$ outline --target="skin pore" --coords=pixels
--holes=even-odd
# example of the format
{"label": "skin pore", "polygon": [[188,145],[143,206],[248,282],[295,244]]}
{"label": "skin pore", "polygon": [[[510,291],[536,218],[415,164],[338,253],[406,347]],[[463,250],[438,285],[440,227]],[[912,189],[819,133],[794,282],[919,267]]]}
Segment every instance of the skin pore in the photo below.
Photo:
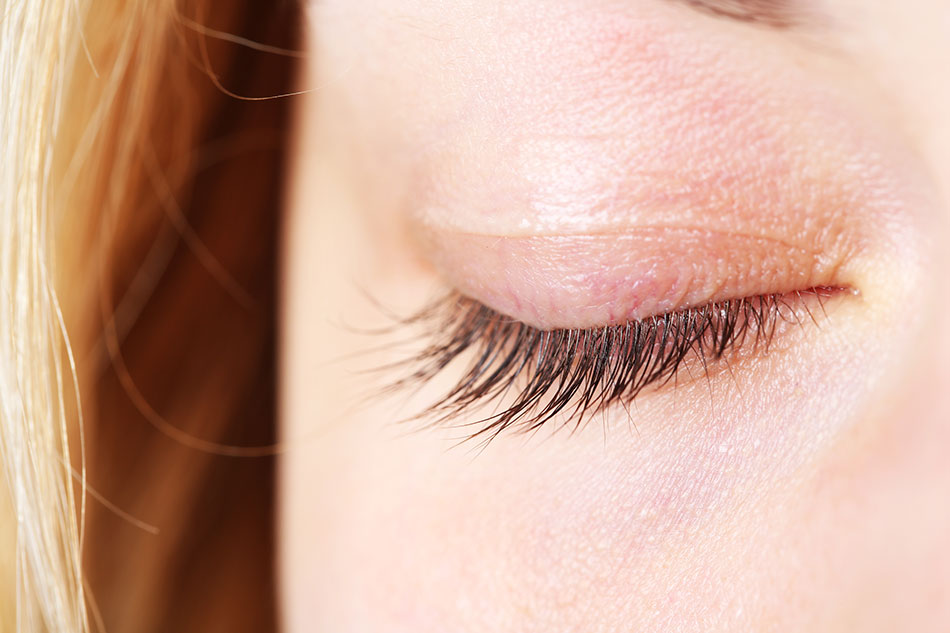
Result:
{"label": "skin pore", "polygon": [[[297,116],[299,129],[285,237],[281,406],[283,440],[291,446],[281,466],[281,578],[288,631],[815,631],[944,631],[950,623],[950,472],[945,455],[950,441],[950,337],[945,316],[950,308],[950,86],[942,79],[950,59],[950,6],[939,0],[887,3],[829,0],[781,3],[781,19],[749,21],[722,15],[726,7],[754,9],[755,2],[680,3],[663,0],[456,1],[323,0],[308,9],[309,60]],[[391,318],[411,314],[453,289],[504,315],[541,329],[604,326],[729,299],[822,288],[836,289],[814,318],[784,329],[769,352],[750,351],[697,379],[671,382],[640,393],[630,407],[610,406],[573,432],[550,425],[533,434],[502,433],[490,443],[462,442],[497,405],[487,402],[436,428],[404,421],[450,391],[461,374],[455,367],[396,395],[380,393],[405,373],[397,366],[431,342]]]}

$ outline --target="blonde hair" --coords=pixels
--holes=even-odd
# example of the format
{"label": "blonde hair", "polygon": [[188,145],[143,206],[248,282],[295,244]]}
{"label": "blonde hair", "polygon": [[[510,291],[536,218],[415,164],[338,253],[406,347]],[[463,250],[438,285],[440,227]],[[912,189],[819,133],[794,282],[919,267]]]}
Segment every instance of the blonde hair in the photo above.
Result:
{"label": "blonde hair", "polygon": [[[251,112],[224,87],[230,78],[263,95],[287,92],[293,68],[277,46],[250,65],[238,33],[276,37],[289,48],[295,35],[289,7],[262,21],[262,10],[234,1],[207,13],[202,4],[157,0],[0,0],[0,137],[4,146],[0,168],[0,445],[8,507],[0,533],[8,559],[0,558],[0,630],[81,632],[113,626],[120,630],[181,630],[216,623],[228,630],[252,630],[274,620],[270,573],[271,464],[235,460],[193,450],[235,444],[266,444],[273,439],[273,266],[277,204],[287,105],[267,101]],[[182,559],[205,575],[227,563],[231,574],[197,597],[173,584],[191,572]],[[220,550],[190,532],[219,528]],[[230,601],[241,591],[256,597],[235,610]],[[211,378],[196,386],[179,384],[190,374]],[[247,390],[261,392],[262,404],[246,405]],[[152,423],[174,439],[158,441]],[[199,26],[213,16],[215,30]],[[224,226],[228,213],[243,216]]]}

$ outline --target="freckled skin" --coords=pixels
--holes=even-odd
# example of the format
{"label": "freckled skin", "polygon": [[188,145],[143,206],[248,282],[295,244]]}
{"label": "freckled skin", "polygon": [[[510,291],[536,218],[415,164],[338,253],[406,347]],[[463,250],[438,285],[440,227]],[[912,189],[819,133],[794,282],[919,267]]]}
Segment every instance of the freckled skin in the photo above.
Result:
{"label": "freckled skin", "polygon": [[[323,0],[310,10],[311,65],[301,82],[320,88],[303,100],[286,235],[282,402],[284,439],[294,448],[282,459],[281,562],[285,625],[290,632],[570,631],[943,632],[950,628],[950,474],[950,329],[950,129],[946,8],[936,0],[889,3],[823,0],[821,25],[777,31],[712,18],[671,2],[595,0],[431,3],[420,0]],[[745,353],[734,365],[641,395],[629,412],[611,409],[577,432],[543,430],[531,437],[501,437],[485,448],[456,442],[491,406],[455,419],[460,428],[413,431],[397,422],[447,393],[458,376],[453,367],[416,391],[388,398],[366,396],[395,375],[361,372],[402,360],[423,344],[402,330],[377,338],[364,331],[391,323],[365,295],[404,315],[417,309],[448,283],[508,314],[540,327],[597,325],[723,298],[833,284],[854,287],[811,323],[786,328],[774,354]]]}

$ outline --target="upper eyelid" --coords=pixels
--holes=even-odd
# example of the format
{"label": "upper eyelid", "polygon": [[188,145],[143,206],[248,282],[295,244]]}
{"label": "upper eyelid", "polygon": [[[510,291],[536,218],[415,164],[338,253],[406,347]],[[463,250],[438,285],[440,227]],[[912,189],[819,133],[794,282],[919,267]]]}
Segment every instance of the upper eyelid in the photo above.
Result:
{"label": "upper eyelid", "polygon": [[821,237],[806,245],[794,230],[774,236],[752,234],[741,228],[731,230],[673,224],[597,233],[504,237],[450,229],[419,227],[420,247],[451,287],[497,310],[540,328],[593,326],[623,322],[727,298],[790,292],[816,286],[856,286],[842,266],[849,259],[852,247],[845,243],[824,243],[837,238],[838,229],[830,225]]}

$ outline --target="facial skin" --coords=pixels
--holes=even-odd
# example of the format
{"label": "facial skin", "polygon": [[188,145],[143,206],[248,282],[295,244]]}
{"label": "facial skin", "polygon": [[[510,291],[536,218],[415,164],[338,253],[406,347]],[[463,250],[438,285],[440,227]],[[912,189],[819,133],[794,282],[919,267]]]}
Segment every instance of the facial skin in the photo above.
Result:
{"label": "facial skin", "polygon": [[[284,622],[290,632],[599,631],[946,631],[950,626],[950,325],[950,81],[950,5],[940,0],[787,2],[779,26],[739,21],[668,0],[461,1],[323,0],[309,8],[310,64],[301,80],[312,92],[298,104],[299,133],[286,222],[282,396],[283,426],[280,539]],[[451,288],[538,328],[603,326],[725,299],[806,290],[819,285],[838,288],[817,321],[785,329],[769,353],[744,353],[728,369],[642,392],[631,407],[605,409],[577,431],[544,429],[534,435],[502,434],[486,446],[457,442],[490,408],[461,414],[448,429],[400,423],[448,392],[459,377],[450,371],[395,397],[377,393],[400,369],[363,372],[408,358],[425,344],[406,331],[366,334],[393,321],[379,305],[405,316]]]}

